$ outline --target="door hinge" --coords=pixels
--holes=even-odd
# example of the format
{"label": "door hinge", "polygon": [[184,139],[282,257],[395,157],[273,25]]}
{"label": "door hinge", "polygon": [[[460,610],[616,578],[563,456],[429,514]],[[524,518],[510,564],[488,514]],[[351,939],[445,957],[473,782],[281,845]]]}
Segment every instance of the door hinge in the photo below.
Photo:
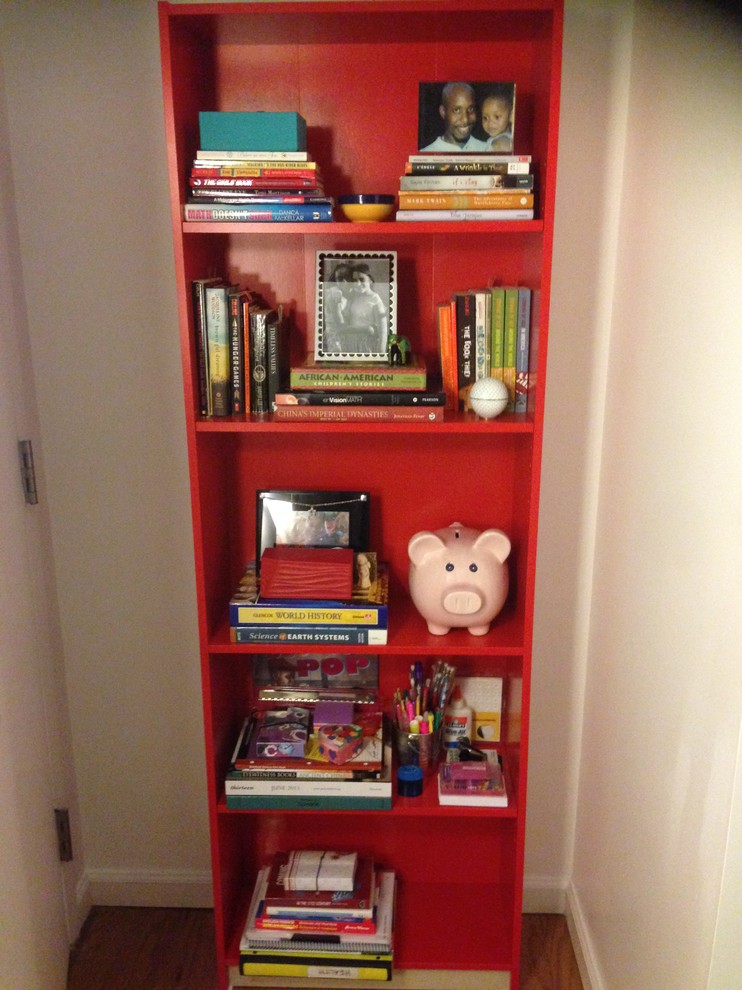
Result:
{"label": "door hinge", "polygon": [[67,862],[72,861],[73,857],[70,822],[68,809],[64,808],[54,810],[59,852],[59,858],[61,862]]}
{"label": "door hinge", "polygon": [[38,503],[38,498],[32,444],[32,440],[22,440],[18,442],[22,487],[26,504],[35,505]]}

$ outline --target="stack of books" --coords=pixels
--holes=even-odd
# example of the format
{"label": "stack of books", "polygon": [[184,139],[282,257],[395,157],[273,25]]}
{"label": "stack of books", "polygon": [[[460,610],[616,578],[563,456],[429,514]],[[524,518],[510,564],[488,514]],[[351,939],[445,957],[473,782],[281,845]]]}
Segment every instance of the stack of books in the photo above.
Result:
{"label": "stack of books", "polygon": [[332,200],[324,195],[319,169],[306,150],[306,123],[300,115],[291,113],[202,112],[199,116],[201,148],[197,151],[189,177],[189,195],[183,210],[186,221],[294,222],[332,221]]}
{"label": "stack of books", "polygon": [[[245,719],[225,780],[225,799],[227,807],[234,810],[389,810],[392,805],[391,749],[385,742],[383,716],[378,708],[355,706],[352,724],[334,727],[336,737],[345,731],[345,738],[356,738],[360,747],[342,763],[332,761],[323,745],[320,729],[312,723],[299,753],[283,752],[284,747],[274,731],[274,742],[261,750],[259,740],[271,710],[257,710]],[[295,745],[298,723],[287,724],[286,734]],[[282,711],[289,718],[290,709]]]}
{"label": "stack of books", "polygon": [[523,413],[529,411],[529,397],[535,387],[540,293],[525,286],[494,286],[452,293],[451,299],[438,305],[437,314],[443,385],[444,391],[458,407],[469,409],[469,393],[473,384],[481,378],[492,377],[503,381],[507,387],[509,397],[506,412]]}
{"label": "stack of books", "polygon": [[274,418],[288,421],[307,420],[334,421],[402,421],[437,422],[443,420],[446,403],[446,393],[434,387],[428,390],[428,376],[424,359],[415,357],[406,365],[341,362],[320,362],[309,356],[302,364],[292,365],[289,374],[289,390],[275,394],[273,402]]}
{"label": "stack of books", "polygon": [[289,326],[280,307],[270,307],[254,292],[218,277],[196,279],[192,282],[195,339],[199,385],[199,413],[203,416],[222,416],[247,413],[262,414],[270,410],[275,394],[286,387],[289,365]]}
{"label": "stack of books", "polygon": [[319,979],[336,979],[390,981],[392,977],[394,946],[394,914],[396,883],[393,871],[377,870],[371,859],[356,856],[351,889],[296,890],[282,882],[290,869],[291,857],[304,856],[313,861],[324,854],[308,852],[299,854],[276,853],[271,863],[259,871],[240,945],[240,973],[245,976],[312,977]]}
{"label": "stack of books", "polygon": [[228,808],[386,810],[392,806],[391,754],[378,695],[379,679],[378,656],[354,654],[279,654],[256,654],[253,659],[253,683],[257,691],[256,706],[245,719],[225,779],[225,797]]}
{"label": "stack of books", "polygon": [[440,153],[425,153],[410,155],[405,166],[405,175],[400,178],[398,221],[509,221],[532,220],[534,216],[534,176],[530,173],[531,155],[507,155],[487,152],[454,154]]}
{"label": "stack of books", "polygon": [[354,587],[351,598],[346,600],[329,600],[284,598],[269,598],[261,594],[256,562],[249,562],[229,602],[230,637],[233,643],[264,643],[353,645],[381,645],[387,643],[388,629],[388,566],[380,561],[368,587]]}

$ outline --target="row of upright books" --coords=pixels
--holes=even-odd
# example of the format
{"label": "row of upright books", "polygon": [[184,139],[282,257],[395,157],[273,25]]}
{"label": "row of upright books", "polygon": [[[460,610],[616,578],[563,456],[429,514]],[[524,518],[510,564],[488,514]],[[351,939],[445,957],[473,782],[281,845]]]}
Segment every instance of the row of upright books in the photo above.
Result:
{"label": "row of upright books", "polygon": [[204,416],[221,416],[246,413],[262,414],[270,410],[275,394],[285,388],[289,359],[288,324],[281,307],[272,308],[250,290],[215,277],[194,280],[192,284],[195,336],[199,384],[199,413]]}
{"label": "row of upright books", "polygon": [[509,395],[506,411],[522,413],[528,411],[529,396],[535,384],[534,370],[536,365],[540,293],[525,286],[493,286],[453,293],[450,300],[438,304],[437,315],[443,386],[453,408],[469,409],[469,393],[474,383],[481,378],[492,377],[504,381]]}
{"label": "row of upright books", "polygon": [[492,153],[474,153],[450,154],[435,153],[409,155],[405,167],[405,175],[400,178],[398,221],[511,221],[532,220],[534,216],[535,190],[530,155],[507,155]]}
{"label": "row of upright books", "polygon": [[[242,976],[390,981],[393,973],[396,878],[393,871],[379,868],[373,859],[353,853],[340,853],[322,850],[278,852],[259,870],[240,944],[240,972]],[[302,877],[303,888],[291,882]]]}

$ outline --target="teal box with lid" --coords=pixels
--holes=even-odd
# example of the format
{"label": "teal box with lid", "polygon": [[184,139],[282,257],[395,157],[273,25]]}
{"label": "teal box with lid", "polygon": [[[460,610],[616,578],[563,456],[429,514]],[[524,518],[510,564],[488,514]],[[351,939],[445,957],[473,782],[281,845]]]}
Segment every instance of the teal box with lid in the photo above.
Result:
{"label": "teal box with lid", "polygon": [[300,114],[293,112],[200,111],[199,115],[200,137],[200,149],[208,151],[222,150],[237,151],[306,151],[306,122]]}

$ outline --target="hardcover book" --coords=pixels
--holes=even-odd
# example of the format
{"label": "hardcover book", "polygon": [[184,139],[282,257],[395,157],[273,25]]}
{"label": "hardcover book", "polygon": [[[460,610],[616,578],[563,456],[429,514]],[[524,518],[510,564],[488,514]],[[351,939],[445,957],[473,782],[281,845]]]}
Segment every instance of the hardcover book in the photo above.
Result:
{"label": "hardcover book", "polygon": [[274,419],[285,421],[346,422],[354,421],[377,422],[419,422],[428,423],[444,421],[444,407],[366,405],[338,406],[277,405],[273,407]]}
{"label": "hardcover book", "polygon": [[230,291],[237,290],[237,286],[217,285],[206,285],[205,292],[207,340],[207,361],[209,372],[210,406],[210,414],[214,416],[225,416],[231,414],[231,389],[229,307],[228,297]]}
{"label": "hardcover book", "polygon": [[234,643],[271,645],[276,644],[288,646],[295,645],[318,645],[330,647],[372,645],[385,645],[388,641],[388,630],[384,628],[352,625],[306,625],[294,623],[290,625],[266,624],[230,627],[230,641]]}
{"label": "hardcover book", "polygon": [[290,373],[290,388],[297,391],[334,390],[417,390],[424,391],[427,386],[427,375],[424,361],[420,357],[405,365],[341,363],[328,364],[314,361],[312,357],[308,357],[304,364],[292,367]]}

